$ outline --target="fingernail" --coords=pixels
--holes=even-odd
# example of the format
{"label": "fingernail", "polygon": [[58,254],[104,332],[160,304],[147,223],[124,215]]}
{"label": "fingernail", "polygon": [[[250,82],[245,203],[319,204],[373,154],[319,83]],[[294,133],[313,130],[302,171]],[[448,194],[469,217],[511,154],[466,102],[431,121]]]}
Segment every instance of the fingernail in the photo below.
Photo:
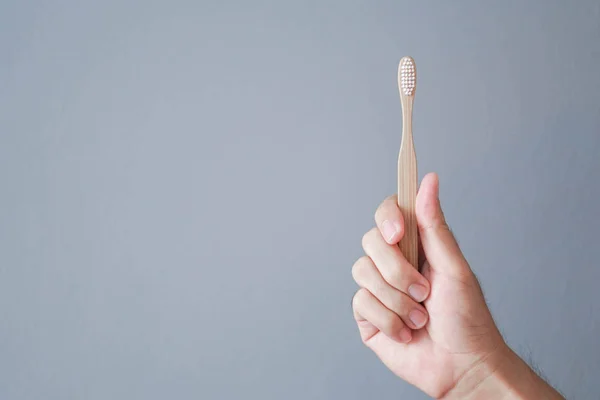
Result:
{"label": "fingernail", "polygon": [[382,225],[382,230],[383,235],[386,240],[386,241],[391,242],[394,238],[397,233],[397,229],[395,225],[395,224],[388,220],[385,220]]}
{"label": "fingernail", "polygon": [[415,309],[409,313],[409,317],[410,319],[416,327],[420,327],[424,325],[427,319],[427,317],[422,311]]}
{"label": "fingernail", "polygon": [[418,302],[422,302],[427,296],[428,292],[426,287],[422,285],[418,284],[413,284],[409,286],[408,291],[410,295],[414,300]]}
{"label": "fingernail", "polygon": [[401,329],[398,335],[401,342],[405,343],[409,343],[412,339],[412,334],[410,329],[405,327]]}

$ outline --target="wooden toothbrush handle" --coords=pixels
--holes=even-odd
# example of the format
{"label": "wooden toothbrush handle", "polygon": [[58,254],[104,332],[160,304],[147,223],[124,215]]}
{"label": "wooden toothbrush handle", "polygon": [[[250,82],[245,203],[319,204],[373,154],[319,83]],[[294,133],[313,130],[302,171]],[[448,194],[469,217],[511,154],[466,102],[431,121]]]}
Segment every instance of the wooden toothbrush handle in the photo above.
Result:
{"label": "wooden toothbrush handle", "polygon": [[411,265],[418,269],[418,233],[415,209],[417,190],[417,165],[412,132],[412,114],[416,85],[416,69],[414,61],[411,57],[403,57],[399,65],[398,74],[398,82],[402,107],[402,139],[398,161],[398,204],[404,218],[404,235],[399,244],[400,250]]}
{"label": "wooden toothbrush handle", "polygon": [[404,218],[404,234],[399,246],[401,251],[411,265],[418,269],[418,236],[417,223],[415,211],[417,188],[417,167],[415,150],[411,140],[403,143],[400,152],[398,162],[398,205]]}

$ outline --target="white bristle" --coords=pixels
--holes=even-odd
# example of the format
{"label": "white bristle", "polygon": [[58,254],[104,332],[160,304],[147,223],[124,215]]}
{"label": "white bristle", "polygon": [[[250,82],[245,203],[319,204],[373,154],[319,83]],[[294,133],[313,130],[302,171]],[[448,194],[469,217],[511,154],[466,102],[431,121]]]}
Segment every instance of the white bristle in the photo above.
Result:
{"label": "white bristle", "polygon": [[416,82],[414,61],[410,58],[403,58],[401,66],[401,86],[402,90],[405,95],[409,96],[414,94]]}

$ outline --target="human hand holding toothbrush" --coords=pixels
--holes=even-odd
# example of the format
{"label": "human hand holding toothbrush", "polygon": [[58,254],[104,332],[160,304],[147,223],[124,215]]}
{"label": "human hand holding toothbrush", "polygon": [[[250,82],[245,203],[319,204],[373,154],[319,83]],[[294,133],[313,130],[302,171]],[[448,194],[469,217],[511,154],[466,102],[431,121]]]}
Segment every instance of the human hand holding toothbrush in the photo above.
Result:
{"label": "human hand holding toothbrush", "polygon": [[493,320],[477,280],[446,223],[438,198],[439,182],[436,174],[428,174],[422,181],[416,197],[415,211],[421,248],[420,272],[409,263],[398,246],[405,232],[404,220],[395,196],[386,199],[379,207],[375,215],[376,226],[363,236],[363,247],[366,254],[353,265],[352,274],[360,288],[353,298],[353,310],[362,341],[372,350],[393,373],[437,399],[564,399],[557,392],[539,377],[506,345]]}

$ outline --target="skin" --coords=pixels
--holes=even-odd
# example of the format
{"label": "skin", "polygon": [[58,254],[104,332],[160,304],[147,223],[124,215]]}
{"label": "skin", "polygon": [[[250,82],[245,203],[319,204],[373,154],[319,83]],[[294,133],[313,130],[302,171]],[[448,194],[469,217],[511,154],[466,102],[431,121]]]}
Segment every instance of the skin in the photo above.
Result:
{"label": "skin", "polygon": [[392,372],[436,399],[564,399],[556,391],[534,373],[505,343],[494,322],[477,280],[446,223],[439,201],[439,181],[436,174],[428,174],[421,183],[416,200],[416,213],[420,238],[422,260],[418,270],[407,262],[397,246],[403,235],[403,219],[395,196],[385,199],[375,213],[376,226],[364,235],[362,243],[365,253],[352,267],[353,278],[360,287],[352,301],[354,315],[363,343],[373,351]]}

